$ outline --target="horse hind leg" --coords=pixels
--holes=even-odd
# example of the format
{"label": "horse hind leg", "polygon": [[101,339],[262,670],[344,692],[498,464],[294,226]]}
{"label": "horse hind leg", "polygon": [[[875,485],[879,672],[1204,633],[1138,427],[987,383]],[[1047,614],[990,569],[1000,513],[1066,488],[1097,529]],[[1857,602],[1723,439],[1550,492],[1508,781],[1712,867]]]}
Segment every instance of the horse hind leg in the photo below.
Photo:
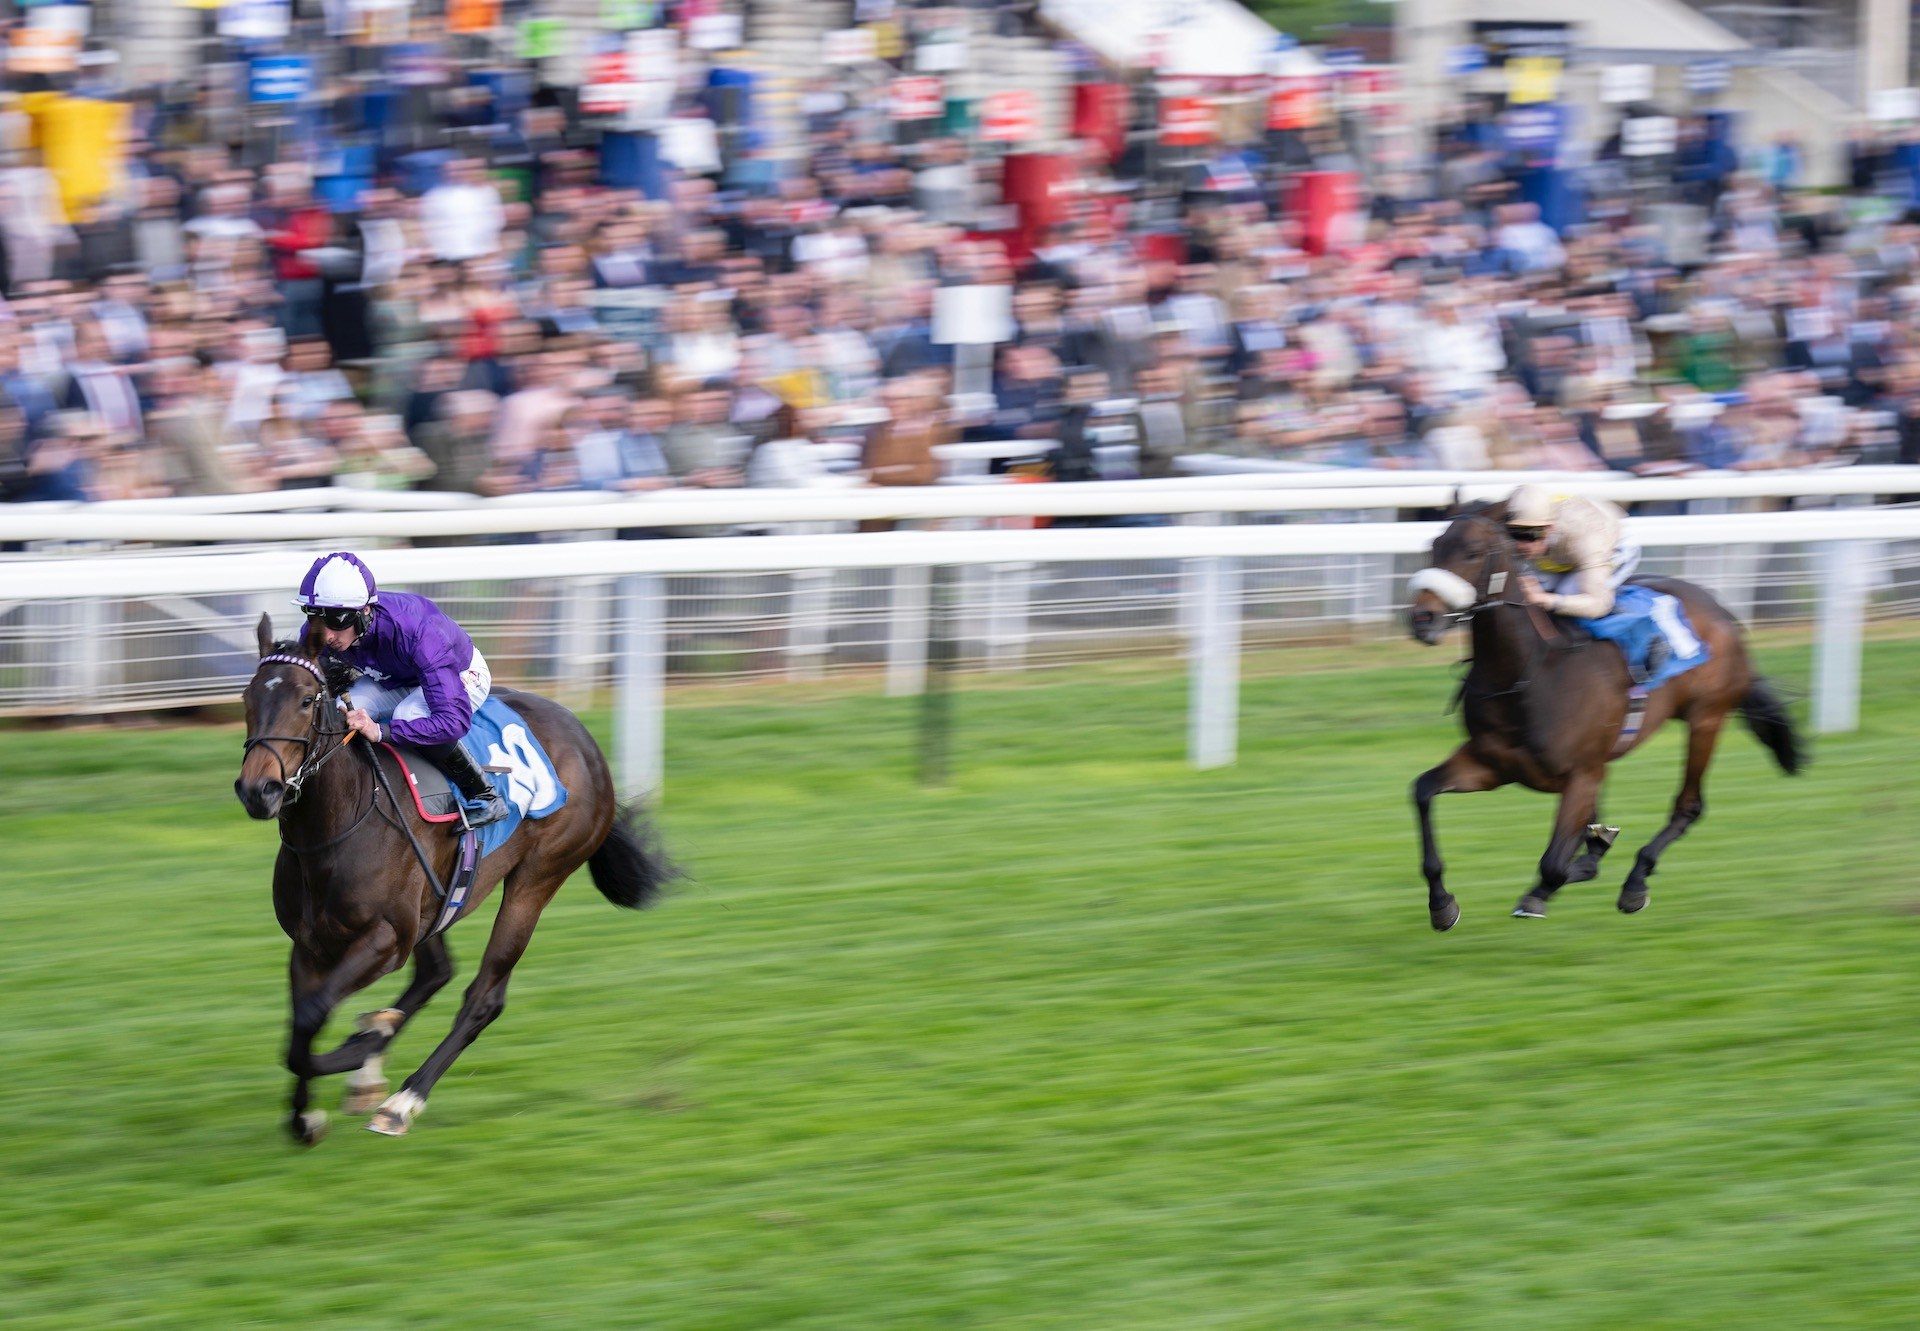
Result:
{"label": "horse hind leg", "polygon": [[474,1039],[502,1013],[510,973],[521,957],[542,911],[572,868],[537,880],[522,877],[519,869],[509,876],[501,906],[478,970],[464,997],[450,1032],[396,1093],[384,1100],[366,1127],[387,1137],[404,1135],[423,1108],[436,1082]]}
{"label": "horse hind leg", "polygon": [[382,1103],[389,1089],[384,1073],[385,1053],[402,1028],[453,976],[453,963],[444,935],[433,935],[415,948],[412,980],[392,1007],[360,1015],[355,1033],[334,1052],[339,1057],[358,1057],[361,1061],[351,1069],[341,1106],[342,1112],[355,1116],[370,1113]]}
{"label": "horse hind leg", "polygon": [[1540,861],[1536,885],[1518,901],[1512,913],[1516,918],[1544,918],[1551,898],[1571,877],[1575,864],[1575,854],[1583,844],[1596,813],[1603,772],[1582,772],[1571,778],[1561,795],[1549,844]]}
{"label": "horse hind leg", "polygon": [[1704,776],[1713,758],[1718,736],[1725,719],[1725,711],[1706,719],[1693,723],[1690,731],[1685,773],[1667,824],[1637,855],[1632,869],[1622,888],[1616,904],[1621,913],[1637,913],[1649,903],[1648,881],[1664,851],[1704,815]]}
{"label": "horse hind leg", "polygon": [[1567,884],[1585,883],[1597,877],[1601,862],[1614,843],[1621,829],[1604,825],[1600,811],[1596,809],[1593,822],[1586,828],[1584,835],[1584,850],[1573,862],[1566,880]]}

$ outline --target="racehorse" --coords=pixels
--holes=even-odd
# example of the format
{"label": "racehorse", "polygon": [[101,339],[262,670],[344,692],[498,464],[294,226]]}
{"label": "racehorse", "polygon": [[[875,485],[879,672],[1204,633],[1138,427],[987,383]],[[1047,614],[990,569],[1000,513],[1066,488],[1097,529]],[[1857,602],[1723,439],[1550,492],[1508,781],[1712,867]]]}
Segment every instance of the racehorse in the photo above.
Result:
{"label": "racehorse", "polygon": [[[448,1035],[389,1098],[381,1071],[386,1049],[411,1017],[453,976],[445,935],[433,929],[441,905],[420,860],[430,861],[441,884],[451,876],[458,844],[392,794],[407,781],[387,751],[353,744],[312,638],[275,643],[265,614],[256,628],[261,660],[243,695],[248,733],[235,793],[254,819],[278,819],[281,843],[272,879],[275,914],[292,943],[289,971],[292,1016],[286,1063],[294,1078],[287,1129],[309,1146],[326,1134],[326,1113],[309,1109],[311,1078],[351,1070],[347,1112],[376,1111],[368,1127],[388,1135],[403,1135],[452,1061],[502,1012],[507,983],[548,901],[583,862],[597,887],[615,905],[636,909],[652,903],[673,873],[637,805],[619,806],[608,763],[590,733],[563,707],[532,694],[497,690],[536,734],[568,792],[567,802],[547,817],[524,821],[507,843],[483,859],[461,918],[503,883],[503,900],[478,969]],[[412,979],[391,1008],[364,1015],[356,1032],[332,1051],[316,1054],[311,1047],[330,1014],[345,999],[411,958]]]}
{"label": "racehorse", "polygon": [[1648,881],[1664,851],[1704,814],[1703,782],[1725,719],[1736,709],[1788,775],[1804,766],[1802,747],[1785,707],[1752,664],[1739,621],[1703,588],[1676,579],[1638,578],[1633,581],[1677,597],[1711,658],[1650,692],[1638,735],[1622,741],[1632,682],[1622,653],[1611,643],[1593,640],[1525,603],[1519,586],[1524,567],[1506,532],[1503,503],[1464,510],[1433,543],[1429,568],[1415,575],[1409,626],[1416,639],[1435,646],[1454,621],[1470,622],[1471,664],[1459,692],[1467,738],[1449,757],[1413,782],[1432,928],[1447,931],[1459,920],[1459,903],[1446,889],[1432,822],[1431,801],[1441,793],[1491,790],[1513,782],[1560,797],[1551,838],[1538,866],[1538,883],[1519,900],[1515,916],[1544,917],[1549,899],[1565,884],[1595,878],[1615,831],[1600,825],[1599,805],[1607,764],[1639,747],[1670,717],[1684,722],[1689,732],[1684,776],[1667,824],[1639,853],[1615,903],[1622,913],[1636,913],[1649,903]]}

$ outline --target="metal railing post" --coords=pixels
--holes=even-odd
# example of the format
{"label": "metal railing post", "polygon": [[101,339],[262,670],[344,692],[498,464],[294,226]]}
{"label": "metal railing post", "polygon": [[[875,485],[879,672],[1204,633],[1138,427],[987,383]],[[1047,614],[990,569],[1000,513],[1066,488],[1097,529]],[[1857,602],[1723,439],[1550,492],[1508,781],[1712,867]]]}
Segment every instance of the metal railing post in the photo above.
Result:
{"label": "metal railing post", "polygon": [[1867,587],[1867,552],[1872,543],[1861,541],[1833,541],[1818,547],[1817,565],[1820,575],[1820,600],[1817,609],[1813,671],[1814,693],[1813,721],[1816,733],[1846,733],[1858,729],[1861,666]]}
{"label": "metal railing post", "polygon": [[1195,768],[1206,769],[1231,764],[1237,756],[1237,723],[1241,629],[1240,572],[1238,559],[1221,557],[1195,561],[1195,575],[1189,582],[1195,597],[1190,676],[1189,758]]}
{"label": "metal railing post", "polygon": [[920,693],[926,686],[930,569],[922,565],[902,565],[893,570],[889,604],[885,686],[887,697],[911,696]]}
{"label": "metal railing post", "polygon": [[633,575],[620,579],[617,601],[623,618],[617,674],[617,784],[623,797],[657,796],[664,783],[664,689],[666,673],[666,610],[665,579],[658,575]]}

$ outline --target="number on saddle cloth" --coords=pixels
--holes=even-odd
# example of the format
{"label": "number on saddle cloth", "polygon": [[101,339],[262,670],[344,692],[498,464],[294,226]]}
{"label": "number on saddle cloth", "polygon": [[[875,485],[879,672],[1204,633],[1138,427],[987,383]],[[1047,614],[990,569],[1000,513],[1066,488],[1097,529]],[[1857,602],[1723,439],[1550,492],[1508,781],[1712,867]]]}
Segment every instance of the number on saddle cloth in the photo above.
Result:
{"label": "number on saddle cloth", "polygon": [[[1598,619],[1580,621],[1593,637],[1614,643],[1621,648],[1632,676],[1643,687],[1653,689],[1709,659],[1710,652],[1690,628],[1683,606],[1675,596],[1643,585],[1631,583],[1619,588],[1613,613]],[[1657,645],[1668,649],[1656,654]]]}
{"label": "number on saddle cloth", "polygon": [[516,722],[501,726],[499,741],[489,745],[486,756],[490,767],[504,771],[508,777],[507,799],[524,816],[535,810],[546,812],[559,790],[549,765],[538,752],[525,727]]}

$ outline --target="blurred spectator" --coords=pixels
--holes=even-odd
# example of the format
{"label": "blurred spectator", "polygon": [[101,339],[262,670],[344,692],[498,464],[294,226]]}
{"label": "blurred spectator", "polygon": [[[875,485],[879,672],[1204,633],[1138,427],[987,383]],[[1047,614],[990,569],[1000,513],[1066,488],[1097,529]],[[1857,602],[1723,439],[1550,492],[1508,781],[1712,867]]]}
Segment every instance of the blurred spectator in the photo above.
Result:
{"label": "blurred spectator", "polygon": [[435,418],[422,424],[412,435],[434,469],[427,483],[430,488],[470,493],[476,492],[491,463],[490,445],[498,399],[492,393],[475,389],[447,393],[435,399]]}
{"label": "blurred spectator", "polygon": [[722,488],[740,485],[748,440],[730,423],[731,387],[724,381],[716,379],[686,387],[675,401],[673,423],[664,436],[663,449],[671,475],[678,484],[704,488]]}
{"label": "blurred spectator", "polygon": [[420,216],[426,244],[433,255],[441,261],[456,262],[496,255],[505,221],[504,209],[497,189],[484,179],[480,162],[460,156],[445,163],[442,180],[426,193],[420,202]]}
{"label": "blurred spectator", "polygon": [[[1141,476],[1166,477],[1203,451],[1300,466],[1673,470],[1847,462],[1880,450],[1920,460],[1918,332],[1920,179],[1901,136],[1863,127],[1848,158],[1854,199],[1804,191],[1812,166],[1791,134],[1762,147],[1745,174],[1728,136],[1702,116],[1683,117],[1673,159],[1622,160],[1618,141],[1563,157],[1584,220],[1545,215],[1519,191],[1528,163],[1504,149],[1500,123],[1475,107],[1429,136],[1354,116],[1232,148],[1230,164],[1189,168],[1160,153],[1063,150],[1043,223],[996,198],[998,151],[925,122],[893,121],[867,70],[823,70],[801,90],[796,139],[728,125],[715,172],[664,169],[647,194],[626,184],[599,131],[530,65],[531,106],[472,84],[401,92],[391,124],[360,123],[355,81],[327,79],[269,142],[222,83],[201,77],[192,97],[139,100],[119,186],[69,217],[63,187],[29,149],[0,164],[0,479],[9,495],[201,492],[343,483],[482,491],[820,485],[838,480],[822,460],[859,438],[861,478],[879,486],[936,482],[943,442],[1055,441],[1054,475],[1087,480],[1121,464],[1104,443],[1131,440]],[[991,377],[934,335],[936,293],[958,284],[1010,287],[1011,339],[991,351]],[[1297,168],[1357,166],[1365,195],[1349,223],[1312,229],[1279,205]],[[681,42],[683,85],[668,91],[670,117],[712,112],[697,49]],[[968,25],[966,14],[869,4],[870,19]],[[1030,32],[1032,6],[994,6],[994,22]],[[913,42],[881,60],[913,64]]]}
{"label": "blurred spectator", "polygon": [[85,501],[106,498],[100,479],[101,464],[108,451],[108,431],[101,421],[82,411],[62,412],[50,421],[48,431],[28,450],[26,478],[19,497],[26,501]]}

